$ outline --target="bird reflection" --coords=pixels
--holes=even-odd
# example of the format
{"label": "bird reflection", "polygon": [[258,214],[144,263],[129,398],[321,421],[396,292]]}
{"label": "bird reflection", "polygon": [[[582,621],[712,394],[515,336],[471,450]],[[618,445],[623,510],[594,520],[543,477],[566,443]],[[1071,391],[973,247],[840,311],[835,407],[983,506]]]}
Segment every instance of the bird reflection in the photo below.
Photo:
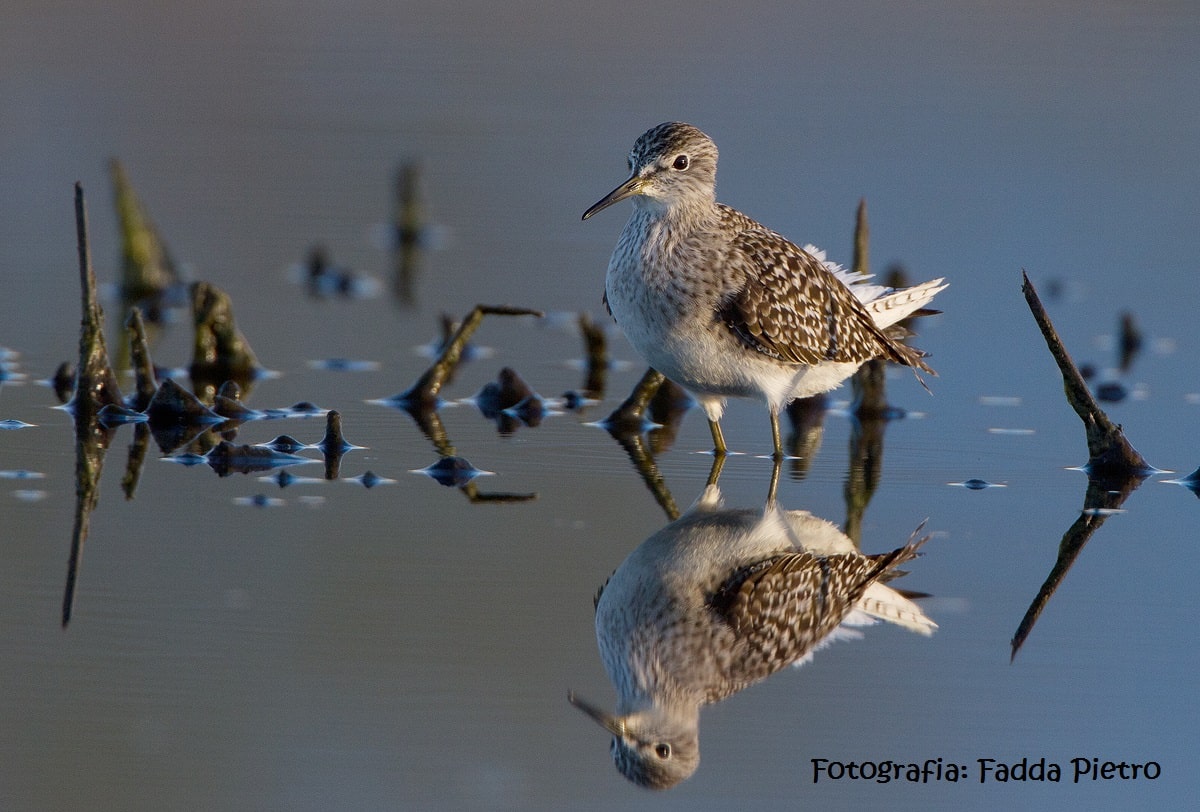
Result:
{"label": "bird reflection", "polygon": [[906,545],[880,555],[861,555],[849,538],[831,523],[802,510],[784,511],[771,499],[764,509],[723,509],[718,485],[710,483],[699,500],[684,515],[647,539],[624,561],[597,595],[595,627],[601,657],[618,696],[617,711],[611,714],[571,694],[569,701],[613,734],[611,749],[617,769],[636,784],[663,790],[689,777],[699,765],[699,708],[728,697],[790,664],[799,664],[830,640],[859,636],[853,627],[885,620],[926,636],[937,627],[911,599],[887,584],[902,564],[913,559],[925,538],[912,537]]}

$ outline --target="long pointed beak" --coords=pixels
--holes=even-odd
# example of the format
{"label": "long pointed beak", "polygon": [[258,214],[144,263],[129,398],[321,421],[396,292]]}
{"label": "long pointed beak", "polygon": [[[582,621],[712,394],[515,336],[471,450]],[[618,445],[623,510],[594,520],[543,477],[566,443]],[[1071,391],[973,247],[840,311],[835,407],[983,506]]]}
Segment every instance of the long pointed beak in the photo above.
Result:
{"label": "long pointed beak", "polygon": [[568,692],[568,701],[614,735],[622,738],[627,734],[624,720],[576,696],[573,692]]}
{"label": "long pointed beak", "polygon": [[616,203],[641,193],[645,180],[635,174],[584,212],[581,219],[585,220],[600,211]]}

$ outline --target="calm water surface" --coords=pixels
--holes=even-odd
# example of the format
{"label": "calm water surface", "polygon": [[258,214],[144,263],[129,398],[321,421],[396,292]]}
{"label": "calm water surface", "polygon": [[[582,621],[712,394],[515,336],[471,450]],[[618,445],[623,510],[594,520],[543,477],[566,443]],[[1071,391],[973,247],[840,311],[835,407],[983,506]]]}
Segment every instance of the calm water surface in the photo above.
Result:
{"label": "calm water surface", "polygon": [[[33,470],[44,478],[0,481],[0,806],[5,809],[780,808],[1178,808],[1196,794],[1195,495],[1152,476],[1093,535],[1011,665],[1009,642],[1085,501],[1085,437],[1018,289],[1026,268],[1077,360],[1111,368],[1119,314],[1131,311],[1147,340],[1125,382],[1137,394],[1107,408],[1151,464],[1186,475],[1199,464],[1200,375],[1195,329],[1200,93],[1195,78],[1200,16],[1190,3],[1072,5],[880,3],[844,10],[799,6],[597,5],[553,12],[531,4],[441,6],[362,2],[339,7],[221,4],[175,11],[121,2],[106,9],[10,3],[0,33],[0,339],[27,380],[0,385],[0,416],[35,426],[0,432],[0,471]],[[623,558],[669,520],[620,445],[590,422],[608,413],[635,384],[643,368],[617,333],[604,403],[504,435],[467,404],[440,412],[455,450],[494,475],[475,480],[481,493],[537,494],[531,502],[479,504],[412,471],[439,457],[405,413],[367,402],[403,391],[429,363],[414,350],[437,334],[439,315],[501,302],[600,319],[603,271],[625,211],[578,222],[583,210],[624,178],[624,154],[644,128],[674,118],[701,125],[721,146],[720,198],[848,263],[855,205],[868,199],[874,270],[902,262],[914,279],[947,276],[941,315],[917,326],[939,375],[929,397],[905,372],[888,377],[891,401],[923,415],[887,426],[878,486],[861,519],[863,551],[892,550],[926,517],[933,537],[904,580],[941,628],[929,639],[880,625],[703,712],[700,770],[664,795],[630,786],[611,766],[606,735],[566,703],[567,689],[611,705],[592,625],[592,595]],[[74,508],[74,433],[42,379],[77,352],[78,302],[71,187],[79,179],[87,192],[98,275],[114,281],[119,251],[105,163],[119,156],[179,261],[231,294],[240,327],[275,378],[258,382],[247,403],[261,409],[308,400],[339,411],[354,450],[341,461],[346,478],[371,470],[394,484],[323,482],[288,486],[159,461],[153,449],[131,501],[119,487],[132,430],[118,430],[107,455],[69,627],[59,627]],[[548,397],[582,386],[583,342],[568,319],[487,319],[475,339],[495,352],[462,368],[443,395],[467,399],[509,365]],[[390,258],[371,235],[389,216],[394,170],[404,158],[422,162],[422,195],[441,244],[423,255],[411,305],[388,296]],[[805,474],[784,468],[779,502],[844,525],[853,424],[833,413]],[[770,477],[768,422],[760,405],[733,403],[724,424],[733,449],[720,481],[728,507],[761,507]],[[960,783],[812,782],[812,760],[965,763],[970,778]],[[317,243],[386,290],[371,300],[314,299],[289,281],[288,268]],[[703,415],[692,411],[656,465],[681,510],[703,491],[711,457]],[[1063,783],[979,782],[979,758],[1062,764]],[[1158,780],[1070,782],[1073,757],[1160,765]],[[247,424],[238,442],[321,438],[321,420]],[[153,348],[158,364],[186,365],[191,337],[177,324]],[[364,373],[314,369],[308,362],[337,356],[379,363]],[[974,477],[1008,486],[975,491],[946,484]],[[283,500],[273,508],[238,504],[257,493]]]}

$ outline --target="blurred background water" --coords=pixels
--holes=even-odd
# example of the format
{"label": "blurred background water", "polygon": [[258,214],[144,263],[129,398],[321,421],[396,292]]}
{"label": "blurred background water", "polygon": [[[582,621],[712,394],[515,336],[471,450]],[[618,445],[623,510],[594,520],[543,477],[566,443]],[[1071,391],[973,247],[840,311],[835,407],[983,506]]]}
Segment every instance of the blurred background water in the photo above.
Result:
{"label": "blurred background water", "polygon": [[[1200,86],[1196,81],[1200,12],[1192,3],[585,4],[209,3],[200,6],[14,2],[0,16],[0,342],[25,380],[0,385],[0,417],[35,425],[0,433],[0,470],[41,472],[42,480],[0,480],[0,807],[22,809],[727,808],[1183,807],[1195,793],[1196,554],[1193,493],[1153,476],[1097,531],[1012,664],[1008,643],[1084,502],[1084,434],[1019,291],[1022,268],[1041,289],[1068,349],[1109,375],[1119,315],[1132,312],[1147,341],[1109,413],[1153,465],[1186,474],[1200,464],[1195,257],[1200,255]],[[938,316],[916,326],[938,376],[929,397],[906,373],[889,377],[891,402],[924,415],[888,425],[880,483],[862,521],[864,551],[892,550],[927,516],[934,536],[905,579],[941,627],[930,640],[879,627],[702,713],[702,767],[678,789],[652,796],[613,771],[604,734],[566,703],[567,689],[610,703],[592,627],[592,594],[627,554],[668,521],[619,445],[588,422],[607,414],[635,384],[643,367],[617,333],[605,402],[503,437],[469,405],[441,411],[458,453],[497,475],[477,480],[480,490],[538,494],[531,502],[480,505],[411,471],[438,459],[406,414],[366,402],[404,390],[429,362],[414,350],[436,336],[440,315],[501,302],[608,321],[600,302],[604,267],[626,212],[579,222],[581,212],[625,177],[625,154],[642,130],[672,118],[700,125],[722,148],[718,197],[800,242],[813,242],[848,264],[855,205],[868,200],[873,270],[901,262],[913,280],[947,277]],[[344,458],[343,476],[373,471],[397,482],[371,489],[343,482],[290,486],[149,460],[132,501],[119,490],[128,428],[109,452],[69,628],[59,627],[74,505],[73,430],[40,380],[77,353],[79,300],[71,184],[85,186],[98,276],[115,283],[120,252],[106,166],[118,156],[178,260],[231,295],[239,325],[274,379],[259,382],[247,402],[260,409],[306,400],[341,411],[348,440],[367,447]],[[475,337],[495,353],[462,369],[443,395],[466,399],[510,365],[545,396],[580,387],[583,344],[570,322],[491,318]],[[411,304],[389,296],[391,259],[376,234],[389,219],[395,170],[404,159],[421,164],[421,196],[440,245],[423,254]],[[843,524],[851,421],[830,414],[820,450],[803,478],[784,473],[779,502]],[[1158,781],[979,784],[976,759],[1068,761],[1075,756],[1162,765]],[[720,481],[730,506],[761,505],[769,478],[769,432],[761,405],[732,403],[723,425],[734,450]],[[811,760],[941,759],[972,768],[964,784],[812,783]],[[711,459],[703,415],[693,411],[657,465],[681,508],[702,492]],[[314,245],[385,287],[375,299],[310,298],[288,275]],[[315,443],[320,421],[247,425],[238,441],[262,442],[283,431]],[[153,347],[157,363],[186,365],[191,337],[180,323]],[[326,371],[308,362],[337,356],[378,362],[367,372]],[[972,477],[1008,486],[977,491],[946,485]],[[271,509],[237,503],[259,493],[284,500]],[[109,302],[110,348],[120,318]]]}

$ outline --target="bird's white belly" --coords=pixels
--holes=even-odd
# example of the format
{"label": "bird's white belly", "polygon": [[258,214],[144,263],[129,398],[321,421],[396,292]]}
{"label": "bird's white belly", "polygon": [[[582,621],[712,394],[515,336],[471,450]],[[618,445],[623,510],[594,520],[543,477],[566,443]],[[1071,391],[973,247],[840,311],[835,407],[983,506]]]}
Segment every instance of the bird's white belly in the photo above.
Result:
{"label": "bird's white belly", "polygon": [[609,275],[606,292],[613,315],[632,346],[653,367],[670,379],[694,393],[713,417],[719,415],[723,399],[730,396],[759,398],[778,410],[792,399],[814,395],[835,388],[857,369],[857,363],[823,363],[812,366],[782,362],[748,347],[715,317],[715,304],[696,300],[694,308],[682,310],[652,288]]}

